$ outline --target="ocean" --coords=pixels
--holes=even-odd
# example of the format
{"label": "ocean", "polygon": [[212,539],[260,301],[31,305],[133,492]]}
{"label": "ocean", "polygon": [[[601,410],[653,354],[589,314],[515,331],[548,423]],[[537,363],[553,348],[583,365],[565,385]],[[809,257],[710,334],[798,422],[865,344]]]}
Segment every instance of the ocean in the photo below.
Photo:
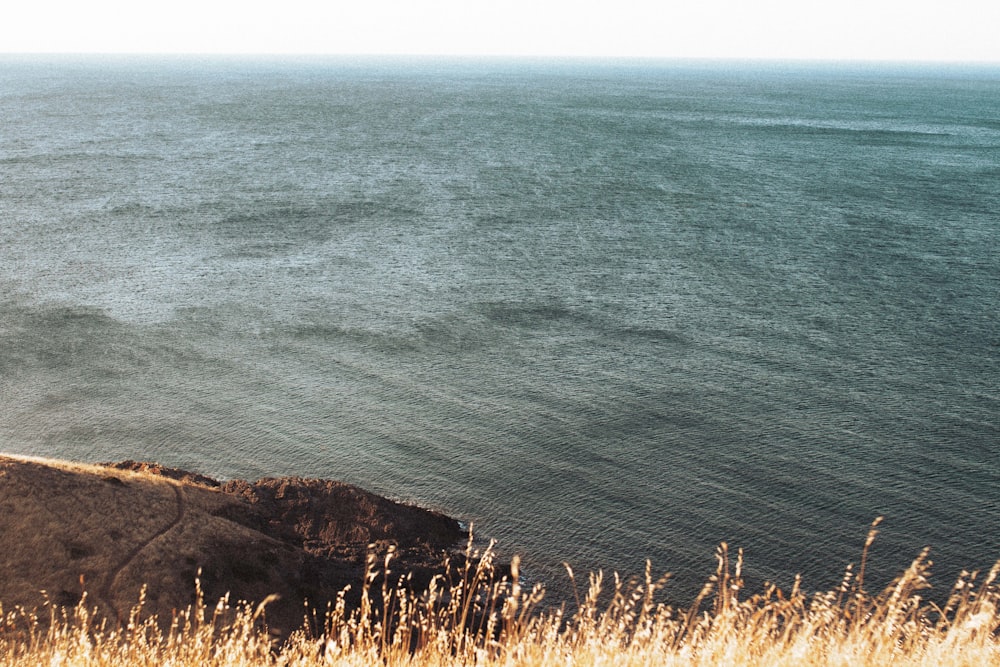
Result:
{"label": "ocean", "polygon": [[1000,66],[492,59],[3,56],[0,60],[0,451],[86,461],[151,460],[224,478],[295,475],[338,479],[459,517],[506,555],[522,554],[526,576],[565,593],[564,561],[581,572],[673,572],[668,591],[686,601],[714,569],[718,543],[745,549],[747,583],[789,585],[797,572],[811,590],[835,586],[848,562],[858,562],[870,521],[885,516],[869,562],[869,585],[884,584],[929,545],[938,588],[946,590],[962,568],[989,568],[1000,551]]}

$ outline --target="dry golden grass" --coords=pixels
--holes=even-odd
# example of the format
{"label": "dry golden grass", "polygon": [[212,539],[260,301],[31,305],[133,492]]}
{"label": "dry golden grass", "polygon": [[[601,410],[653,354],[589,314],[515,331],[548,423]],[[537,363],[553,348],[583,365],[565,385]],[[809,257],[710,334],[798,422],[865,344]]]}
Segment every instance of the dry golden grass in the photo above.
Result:
{"label": "dry golden grass", "polygon": [[[414,667],[456,665],[846,665],[1000,665],[1000,561],[984,576],[964,572],[943,608],[922,599],[930,563],[923,552],[889,588],[872,595],[864,587],[864,555],[856,575],[849,566],[838,589],[808,596],[797,583],[790,592],[772,588],[746,596],[741,578],[742,555],[732,560],[724,544],[718,550],[718,568],[690,607],[683,609],[656,603],[656,593],[666,580],[653,581],[648,566],[644,580],[605,583],[600,574],[590,575],[588,589],[576,612],[540,611],[541,589],[521,590],[516,559],[509,578],[497,576],[489,549],[476,564],[462,567],[453,581],[437,578],[430,590],[416,597],[402,587],[372,590],[379,571],[393,567],[391,554],[380,564],[370,557],[361,608],[349,613],[342,601],[330,608],[323,623],[308,623],[280,648],[273,645],[264,625],[266,605],[255,609],[222,601],[213,609],[197,603],[166,628],[142,616],[141,600],[125,627],[111,629],[87,611],[86,600],[70,612],[49,611],[52,623],[42,623],[24,610],[4,611],[0,623],[0,665],[130,666],[135,665],[213,666],[276,665],[409,665]],[[876,535],[873,524],[863,554]]]}

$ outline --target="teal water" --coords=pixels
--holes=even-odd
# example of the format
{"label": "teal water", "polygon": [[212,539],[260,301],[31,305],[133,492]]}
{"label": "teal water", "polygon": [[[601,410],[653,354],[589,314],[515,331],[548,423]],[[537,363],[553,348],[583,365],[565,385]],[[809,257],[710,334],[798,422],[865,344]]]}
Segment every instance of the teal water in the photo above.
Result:
{"label": "teal water", "polygon": [[291,474],[337,478],[461,517],[508,553],[523,553],[529,575],[560,588],[562,567],[640,572],[645,560],[677,574],[676,595],[684,597],[714,568],[713,549],[722,539],[746,549],[751,584],[803,574],[807,587],[831,586],[859,555],[869,521],[886,516],[873,556],[873,576],[886,580],[928,544],[944,588],[959,569],[988,566],[1000,556],[1000,74],[997,68],[553,61],[7,58],[0,69],[0,450],[82,460],[151,459],[225,478]]}

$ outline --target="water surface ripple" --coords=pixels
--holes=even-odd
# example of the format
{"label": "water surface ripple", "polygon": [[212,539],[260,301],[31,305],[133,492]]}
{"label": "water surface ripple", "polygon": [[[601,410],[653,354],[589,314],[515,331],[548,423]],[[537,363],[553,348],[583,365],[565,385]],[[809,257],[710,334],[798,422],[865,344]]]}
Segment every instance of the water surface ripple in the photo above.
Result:
{"label": "water surface ripple", "polygon": [[1000,558],[1000,71],[989,69],[653,63],[337,60],[3,58],[0,79],[0,442],[6,451],[87,460],[150,459],[223,477],[293,474],[337,478],[473,520],[482,534],[527,557],[527,572],[560,587],[560,564],[637,573],[647,558],[676,574],[679,597],[709,573],[719,540],[746,548],[750,580],[788,582],[799,571],[813,587],[831,585],[859,551],[870,520],[886,515],[872,570],[882,581],[929,544],[942,577]]}

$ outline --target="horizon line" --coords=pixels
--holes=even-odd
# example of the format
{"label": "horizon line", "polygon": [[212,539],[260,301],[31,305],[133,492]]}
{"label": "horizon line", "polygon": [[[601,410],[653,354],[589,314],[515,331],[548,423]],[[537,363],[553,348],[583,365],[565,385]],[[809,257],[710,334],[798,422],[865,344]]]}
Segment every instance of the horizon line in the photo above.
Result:
{"label": "horizon line", "polygon": [[812,56],[710,55],[645,55],[621,54],[449,53],[344,52],[242,51],[0,51],[0,57],[118,57],[241,58],[317,58],[427,59],[555,61],[629,61],[684,62],[823,64],[959,65],[1000,66],[1000,59],[904,58],[849,56],[842,57]]}

